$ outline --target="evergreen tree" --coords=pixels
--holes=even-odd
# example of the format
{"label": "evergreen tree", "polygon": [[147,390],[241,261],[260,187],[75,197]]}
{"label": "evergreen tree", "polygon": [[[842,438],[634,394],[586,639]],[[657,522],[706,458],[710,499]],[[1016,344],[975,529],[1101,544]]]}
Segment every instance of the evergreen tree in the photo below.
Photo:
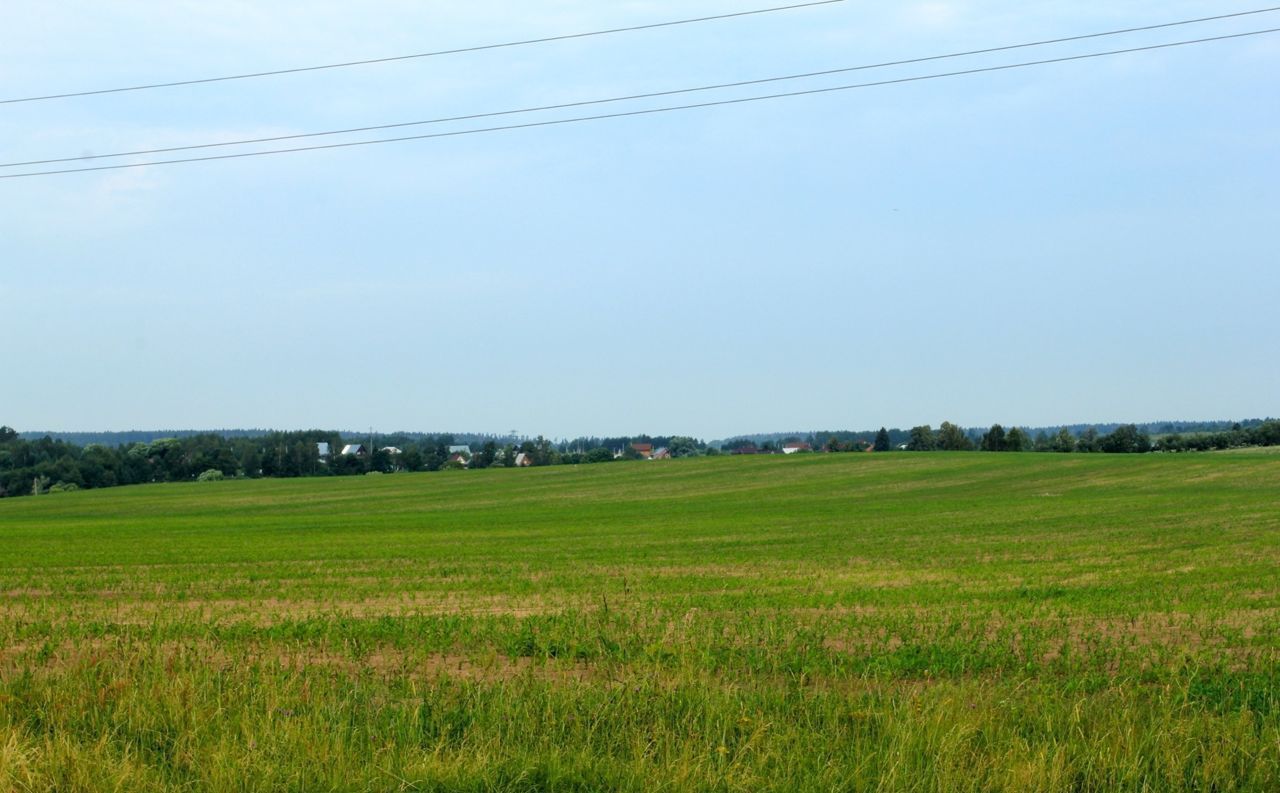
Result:
{"label": "evergreen tree", "polygon": [[874,452],[883,452],[891,450],[891,444],[888,432],[885,427],[881,427],[875,437],[873,448]]}

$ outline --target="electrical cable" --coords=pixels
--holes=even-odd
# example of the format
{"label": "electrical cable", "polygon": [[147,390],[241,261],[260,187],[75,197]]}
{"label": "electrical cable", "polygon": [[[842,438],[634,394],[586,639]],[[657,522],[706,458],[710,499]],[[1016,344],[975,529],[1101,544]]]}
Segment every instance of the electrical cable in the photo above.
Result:
{"label": "electrical cable", "polygon": [[0,99],[0,105],[61,99],[241,80],[386,63],[506,48],[678,26],[793,10],[844,2],[844,0],[816,0],[811,2],[709,16],[579,33],[452,49],[329,64],[282,69],[216,77],[154,83],[131,86],[5,99]]}
{"label": "electrical cable", "polygon": [[592,121],[630,117],[789,98],[995,72],[1045,65],[1071,62],[1213,42],[1234,40],[1280,32],[1280,27],[1226,35],[1033,61],[864,83],[850,84],[790,92],[604,114],[417,135],[289,148],[123,164],[52,170],[0,175],[0,180],[52,175],[126,169],[197,162],[217,161],[291,153],[355,147],[401,142],[454,137],[486,133],[562,125]]}
{"label": "electrical cable", "polygon": [[1246,15],[1280,11],[1280,7],[1087,34],[945,54],[766,78],[598,99],[413,121],[364,126],[334,130],[273,136],[200,144],[156,148],[119,152],[0,163],[0,168],[22,167],[68,162],[158,154],[358,133],[548,111],[741,87],[951,59],[1092,39],[1201,23]]}

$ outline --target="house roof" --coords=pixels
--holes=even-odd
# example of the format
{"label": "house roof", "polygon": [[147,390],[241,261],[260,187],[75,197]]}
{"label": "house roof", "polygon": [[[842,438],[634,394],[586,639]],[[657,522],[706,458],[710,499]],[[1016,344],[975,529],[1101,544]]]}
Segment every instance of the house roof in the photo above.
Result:
{"label": "house roof", "polygon": [[644,453],[645,452],[651,452],[653,448],[652,444],[648,443],[632,443],[631,446],[634,450]]}
{"label": "house roof", "polygon": [[471,449],[469,445],[452,445],[448,447],[449,454],[456,454],[460,453],[467,454],[471,454]]}
{"label": "house roof", "polygon": [[330,445],[326,442],[317,442],[317,449],[318,453],[322,456],[327,456],[331,454]]}
{"label": "house roof", "polygon": [[343,447],[341,454],[344,455],[352,455],[365,453],[365,450],[362,444],[348,444]]}

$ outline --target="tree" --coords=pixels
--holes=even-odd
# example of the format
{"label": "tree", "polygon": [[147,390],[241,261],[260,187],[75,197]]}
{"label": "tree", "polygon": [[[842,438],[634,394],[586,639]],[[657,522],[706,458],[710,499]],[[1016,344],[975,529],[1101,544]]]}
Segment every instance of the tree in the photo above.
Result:
{"label": "tree", "polygon": [[1031,448],[1031,441],[1025,432],[1021,428],[1015,427],[1009,430],[1006,436],[1004,445],[1005,451],[1014,452],[1021,452]]}
{"label": "tree", "polygon": [[613,452],[604,447],[596,447],[587,452],[583,460],[588,463],[597,463],[612,462],[614,458]]}
{"label": "tree", "polygon": [[423,460],[423,467],[428,471],[436,471],[440,470],[448,458],[447,451],[447,447],[435,443],[424,446],[422,450]]}
{"label": "tree", "polygon": [[1069,453],[1076,450],[1076,439],[1067,428],[1062,427],[1051,442],[1051,450],[1060,453]]}
{"label": "tree", "polygon": [[1249,442],[1262,446],[1271,446],[1280,445],[1280,420],[1269,420],[1254,428],[1249,433]]}
{"label": "tree", "polygon": [[1139,431],[1136,425],[1130,424],[1118,427],[1111,433],[1100,439],[1097,446],[1105,453],[1145,453],[1150,451],[1151,445],[1149,436],[1144,432]]}
{"label": "tree", "polygon": [[417,445],[412,445],[405,450],[401,457],[401,464],[405,470],[410,472],[422,470],[424,463],[423,456]]}
{"label": "tree", "polygon": [[479,453],[473,461],[473,466],[477,468],[487,468],[493,466],[497,460],[498,454],[498,447],[495,441],[489,440],[484,443]]}
{"label": "tree", "polygon": [[681,458],[698,456],[700,452],[701,444],[693,438],[684,436],[676,436],[671,439],[667,449],[673,458]]}
{"label": "tree", "polygon": [[937,439],[933,430],[930,425],[920,425],[912,428],[910,432],[910,439],[908,445],[908,450],[915,451],[930,451],[937,448]]}
{"label": "tree", "polygon": [[81,457],[80,466],[85,486],[90,488],[114,486],[119,483],[118,464],[118,457],[111,449],[98,445],[94,445],[85,449]]}
{"label": "tree", "polygon": [[993,425],[986,434],[982,437],[981,447],[982,451],[1000,452],[1005,450],[1006,434],[1004,428],[998,423]]}
{"label": "tree", "polygon": [[947,451],[973,451],[973,443],[960,427],[949,422],[943,422],[939,429],[937,439],[937,448]]}
{"label": "tree", "polygon": [[0,445],[17,439],[18,435],[17,431],[6,425],[4,426],[0,426]]}
{"label": "tree", "polygon": [[395,469],[395,461],[391,453],[385,449],[379,449],[372,451],[369,457],[369,466],[368,470],[383,473],[392,473]]}
{"label": "tree", "polygon": [[[534,466],[555,465],[559,460],[559,455],[549,440],[540,435],[534,440],[526,440],[521,445],[519,451],[527,455]],[[511,464],[514,465],[514,456]]]}
{"label": "tree", "polygon": [[509,444],[504,446],[500,455],[500,458],[504,467],[515,467],[517,452],[516,448],[513,445]]}
{"label": "tree", "polygon": [[874,452],[885,452],[891,450],[891,444],[888,431],[885,427],[881,427],[876,434],[873,446]]}
{"label": "tree", "polygon": [[1076,450],[1082,453],[1093,453],[1099,451],[1098,442],[1098,434],[1096,428],[1090,427],[1082,433],[1076,442]]}

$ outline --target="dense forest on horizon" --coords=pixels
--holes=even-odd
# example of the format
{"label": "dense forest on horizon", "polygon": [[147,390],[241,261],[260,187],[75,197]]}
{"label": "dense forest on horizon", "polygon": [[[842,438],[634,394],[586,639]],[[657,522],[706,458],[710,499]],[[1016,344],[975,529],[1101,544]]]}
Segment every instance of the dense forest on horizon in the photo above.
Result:
{"label": "dense forest on horizon", "polygon": [[[34,441],[45,437],[79,446],[98,445],[112,447],[118,447],[136,443],[151,443],[158,440],[172,438],[184,439],[204,435],[217,435],[227,439],[240,438],[259,438],[286,431],[282,430],[258,428],[235,428],[231,429],[170,429],[114,431],[26,431],[18,433],[21,439]],[[391,433],[372,433],[375,438],[405,438],[420,442],[442,436],[448,436],[456,439],[456,443],[479,444],[492,440],[500,443],[519,442],[522,438],[509,434],[499,434],[456,432],[429,433],[425,432],[395,432]],[[367,439],[371,433],[355,431],[333,431],[349,439]]]}
{"label": "dense forest on horizon", "polygon": [[[515,439],[492,436],[406,433],[365,435],[316,430],[254,434],[249,430],[169,436],[115,446],[94,443],[83,446],[48,435],[31,439],[6,426],[0,426],[0,497],[30,495],[155,482],[207,481],[228,478],[337,476],[427,471],[455,468],[517,467],[612,462],[616,460],[734,454],[936,451],[1115,453],[1182,452],[1239,447],[1280,445],[1280,420],[1230,424],[1218,431],[1173,432],[1153,438],[1141,425],[1120,425],[1105,434],[1090,425],[1077,434],[1068,427],[1033,432],[1017,427],[1006,429],[997,423],[985,431],[943,422],[937,430],[928,425],[863,433],[842,432],[795,434],[769,440],[740,439],[713,445],[692,437],[646,436],[581,438],[554,442],[545,438]],[[1179,429],[1177,424],[1163,423],[1158,428]],[[1185,424],[1196,428],[1218,424]]]}
{"label": "dense forest on horizon", "polygon": [[[259,438],[288,431],[262,428],[233,428],[229,429],[173,429],[110,431],[25,431],[17,433],[20,439],[32,441],[48,438],[83,447],[94,445],[118,447],[136,443],[150,443],[163,439],[215,435],[225,438]],[[520,443],[530,438],[512,433],[396,431],[389,433],[345,430],[332,432],[350,440],[381,439],[422,442],[448,436],[457,444],[480,445],[492,440],[500,445]],[[874,442],[877,429],[860,430],[816,430],[743,434],[705,442],[709,447],[728,448],[746,442],[762,445],[797,440],[826,440],[833,437],[845,442]],[[1133,424],[1138,430],[1152,436],[1229,431],[1236,424],[1246,429],[1256,427],[1273,419],[1251,418],[1238,421],[1226,420],[1197,421],[1193,420],[1157,421]],[[1108,434],[1127,424],[1121,422],[1091,424],[1083,423],[1040,426],[1021,426],[1022,431],[1031,436],[1041,433],[1054,435],[1064,428],[1077,438],[1091,428],[1100,434]],[[562,449],[616,445],[657,436],[638,435],[612,437],[586,436],[554,442]],[[895,446],[910,441],[910,429],[889,428],[890,439]],[[970,428],[965,431],[973,441],[978,441],[985,430],[980,428]]]}
{"label": "dense forest on horizon", "polygon": [[[1257,427],[1274,419],[1268,418],[1251,418],[1237,421],[1227,420],[1200,421],[1196,420],[1167,420],[1138,423],[1115,422],[1090,424],[1084,423],[1038,426],[1017,425],[1023,432],[1032,437],[1043,433],[1048,436],[1055,436],[1064,429],[1077,439],[1091,429],[1100,434],[1109,434],[1124,426],[1134,426],[1139,431],[1153,437],[1181,434],[1213,433],[1229,431],[1236,426],[1246,429]],[[833,437],[846,442],[874,442],[877,429],[859,431],[839,430],[819,430],[746,434],[732,436],[724,440],[709,442],[722,448],[729,448],[745,441],[759,445],[797,440],[824,440]],[[910,429],[888,428],[888,432],[893,446],[910,442]],[[979,427],[965,428],[965,434],[976,443],[987,430]]]}

